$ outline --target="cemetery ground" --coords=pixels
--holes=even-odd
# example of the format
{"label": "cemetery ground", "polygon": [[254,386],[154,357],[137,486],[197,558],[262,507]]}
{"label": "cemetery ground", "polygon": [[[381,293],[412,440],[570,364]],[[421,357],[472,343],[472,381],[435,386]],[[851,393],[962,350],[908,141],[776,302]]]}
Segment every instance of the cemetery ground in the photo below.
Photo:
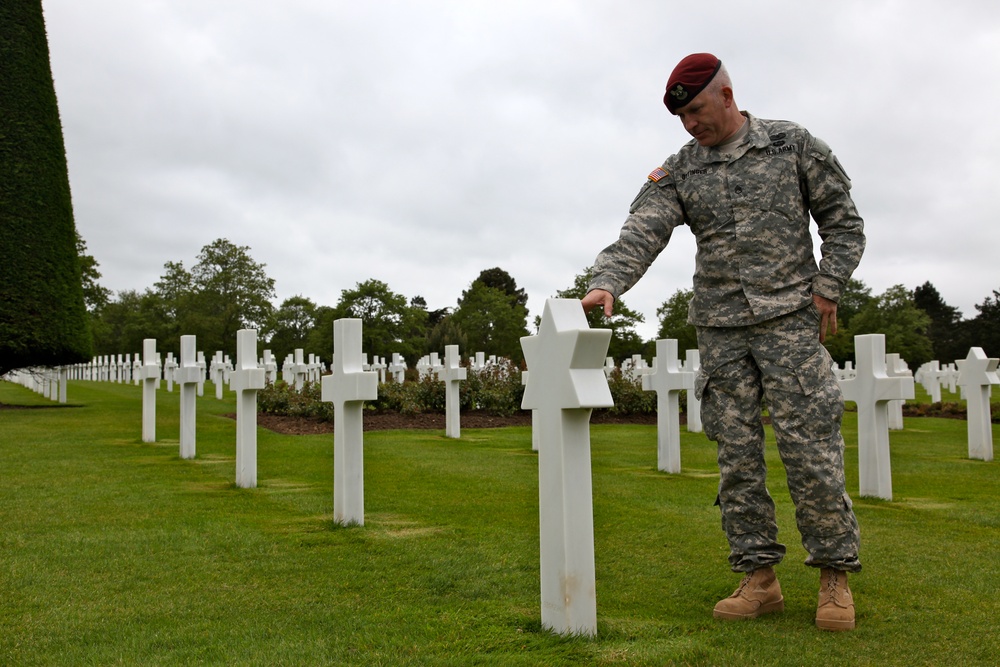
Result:
{"label": "cemetery ground", "polygon": [[727,549],[714,502],[718,478],[714,447],[703,435],[681,431],[682,474],[657,473],[654,425],[597,424],[591,429],[599,633],[595,639],[556,636],[540,628],[537,460],[528,426],[463,430],[461,439],[447,439],[442,429],[367,431],[365,435],[365,526],[341,527],[332,523],[333,435],[284,435],[261,429],[258,436],[258,489],[235,487],[235,450],[234,393],[217,402],[209,388],[197,403],[197,458],[179,458],[178,392],[157,391],[157,443],[141,444],[141,387],[77,381],[69,383],[69,406],[59,406],[17,385],[0,381],[0,402],[26,409],[0,409],[0,664],[535,665],[996,665],[1000,647],[996,627],[1000,612],[1000,504],[998,462],[968,461],[964,420],[915,417],[890,434],[894,501],[858,498],[856,413],[845,416],[848,485],[862,528],[863,572],[850,580],[858,603],[858,628],[850,633],[824,633],[813,627],[819,572],[806,567],[774,442],[768,447],[770,482],[788,555],[779,569],[786,611],[750,622],[716,622],[710,610],[739,583],[726,564]]}

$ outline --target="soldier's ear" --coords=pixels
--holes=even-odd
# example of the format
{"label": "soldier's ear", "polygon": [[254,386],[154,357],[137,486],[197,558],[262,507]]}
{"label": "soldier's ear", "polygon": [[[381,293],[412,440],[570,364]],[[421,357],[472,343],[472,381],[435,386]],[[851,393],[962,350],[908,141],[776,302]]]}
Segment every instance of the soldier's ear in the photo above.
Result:
{"label": "soldier's ear", "polygon": [[728,86],[723,86],[720,90],[724,100],[724,104],[727,109],[734,103],[734,98],[733,89]]}

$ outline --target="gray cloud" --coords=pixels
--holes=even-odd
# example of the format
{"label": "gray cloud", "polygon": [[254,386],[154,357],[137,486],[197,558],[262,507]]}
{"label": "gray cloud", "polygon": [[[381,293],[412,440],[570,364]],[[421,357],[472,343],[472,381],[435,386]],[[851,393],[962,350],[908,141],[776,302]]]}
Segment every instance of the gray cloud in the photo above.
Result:
{"label": "gray cloud", "polygon": [[[77,224],[111,289],[144,289],[158,279],[165,261],[192,262],[202,246],[221,236],[249,247],[276,280],[280,300],[297,293],[332,306],[342,290],[374,277],[409,297],[421,293],[432,308],[450,307],[481,269],[501,265],[527,290],[533,314],[613,239],[644,176],[688,139],[659,101],[666,76],[679,58],[694,50],[717,52],[734,76],[738,103],[759,116],[797,120],[828,141],[849,171],[871,242],[857,275],[878,293],[899,282],[913,288],[928,280],[967,316],[1000,284],[994,266],[1000,232],[992,217],[1000,133],[989,114],[1000,98],[1000,9],[993,2],[855,1],[823,4],[786,1],[690,3],[638,2],[386,2],[225,0],[156,2],[44,0],[54,75],[65,132]],[[647,316],[646,337],[655,333],[655,308],[677,289],[689,286],[695,245],[682,231],[625,301]]]}

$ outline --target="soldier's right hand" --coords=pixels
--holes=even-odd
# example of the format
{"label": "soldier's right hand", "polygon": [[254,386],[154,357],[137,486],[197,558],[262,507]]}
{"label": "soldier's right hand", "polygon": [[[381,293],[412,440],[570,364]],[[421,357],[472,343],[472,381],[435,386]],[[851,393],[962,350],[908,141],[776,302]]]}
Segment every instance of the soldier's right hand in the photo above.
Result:
{"label": "soldier's right hand", "polygon": [[585,313],[589,313],[595,306],[601,306],[603,310],[605,317],[611,317],[615,298],[610,292],[602,289],[594,289],[587,293],[581,302]]}

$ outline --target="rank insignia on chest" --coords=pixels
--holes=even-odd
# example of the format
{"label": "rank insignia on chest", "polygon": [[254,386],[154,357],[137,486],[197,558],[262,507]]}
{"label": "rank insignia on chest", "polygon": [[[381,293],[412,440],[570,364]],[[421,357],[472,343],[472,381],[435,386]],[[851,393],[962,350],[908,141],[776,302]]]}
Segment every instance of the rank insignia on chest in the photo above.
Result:
{"label": "rank insignia on chest", "polygon": [[648,179],[654,182],[657,182],[667,176],[668,172],[663,169],[658,167],[649,174]]}

